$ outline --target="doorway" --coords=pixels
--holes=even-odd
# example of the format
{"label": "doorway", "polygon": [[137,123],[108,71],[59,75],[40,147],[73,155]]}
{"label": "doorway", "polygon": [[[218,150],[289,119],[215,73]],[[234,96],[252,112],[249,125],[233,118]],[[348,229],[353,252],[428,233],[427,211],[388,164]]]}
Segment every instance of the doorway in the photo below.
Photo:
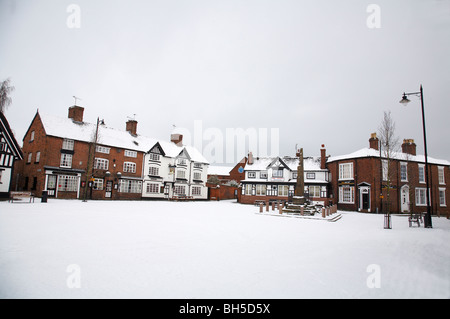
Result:
{"label": "doorway", "polygon": [[362,211],[362,210],[366,211],[370,211],[371,207],[370,198],[370,186],[361,186],[359,187],[360,199],[359,210]]}
{"label": "doorway", "polygon": [[48,197],[56,197],[57,176],[58,175],[48,175],[47,186]]}
{"label": "doorway", "polygon": [[410,189],[408,185],[404,185],[401,189],[401,211],[402,213],[406,213],[410,212]]}

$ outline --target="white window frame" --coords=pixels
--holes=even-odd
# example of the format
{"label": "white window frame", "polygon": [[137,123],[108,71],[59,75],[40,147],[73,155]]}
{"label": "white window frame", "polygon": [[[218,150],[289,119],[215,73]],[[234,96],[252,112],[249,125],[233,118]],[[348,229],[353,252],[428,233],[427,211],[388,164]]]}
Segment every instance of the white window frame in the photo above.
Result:
{"label": "white window frame", "polygon": [[161,156],[160,154],[150,153],[149,154],[149,161],[153,161],[160,162],[160,158]]}
{"label": "white window frame", "polygon": [[245,183],[244,190],[245,188],[244,195],[250,196],[252,195],[252,191],[253,187],[252,184],[246,184]]}
{"label": "white window frame", "polygon": [[96,152],[106,154],[110,154],[110,148],[108,147],[97,145],[96,148]]}
{"label": "white window frame", "polygon": [[35,138],[35,132],[34,129],[31,133],[30,140],[30,142],[33,142]]}
{"label": "white window frame", "polygon": [[100,158],[95,158],[94,165],[94,169],[104,170],[108,170],[109,168],[109,161],[108,159]]}
{"label": "white window frame", "polygon": [[123,172],[132,173],[136,173],[136,163],[132,162],[124,162],[123,168]]}
{"label": "white window frame", "polygon": [[313,172],[307,172],[306,175],[306,179],[312,180],[310,179],[316,179],[316,174]]}
{"label": "white window frame", "polygon": [[67,150],[73,151],[74,149],[74,140],[68,139],[63,139],[62,149]]}
{"label": "white window frame", "polygon": [[72,164],[73,156],[72,154],[62,153],[61,152],[60,167],[63,168],[72,168]]}
{"label": "white window frame", "polygon": [[148,175],[153,176],[159,176],[159,167],[150,166],[148,171]]}
{"label": "white window frame", "polygon": [[[419,164],[418,167],[418,177],[419,183],[426,183],[425,169],[425,165],[423,164]],[[422,175],[423,179],[421,179],[421,173],[422,171]]]}
{"label": "white window frame", "polygon": [[202,174],[199,172],[194,172],[194,180],[202,180]]}
{"label": "white window frame", "polygon": [[181,179],[186,179],[186,171],[184,170],[177,170],[176,178]]}
{"label": "white window frame", "polygon": [[[405,162],[401,162],[400,165],[400,178],[402,182],[407,182],[408,180],[408,172],[407,163]],[[403,169],[404,167],[404,172],[405,178],[403,178]]]}
{"label": "white window frame", "polygon": [[200,196],[202,192],[201,193],[202,188],[199,186],[193,186],[192,189],[192,195],[195,196]]}
{"label": "white window frame", "polygon": [[284,169],[282,168],[274,168],[272,171],[272,177],[280,178],[284,177]]}
{"label": "white window frame", "polygon": [[142,191],[142,181],[131,180],[127,179],[122,179],[120,180],[119,181],[119,192],[124,193],[131,193],[135,194],[143,192]]}
{"label": "white window frame", "polygon": [[440,207],[444,207],[448,206],[446,204],[446,189],[444,188],[439,188],[439,199]]}
{"label": "white window frame", "polygon": [[100,191],[104,189],[104,179],[98,178],[94,178],[93,185],[92,185],[94,190],[100,190]]}
{"label": "white window frame", "polygon": [[354,179],[353,162],[349,163],[345,163],[339,164],[339,180],[352,180]]}
{"label": "white window frame", "polygon": [[137,158],[137,151],[128,150],[124,150],[124,156],[127,157]]}
{"label": "white window frame", "polygon": [[255,179],[256,177],[256,173],[255,171],[252,171],[248,172],[248,178],[251,179]]}
{"label": "white window frame", "polygon": [[312,197],[320,198],[321,190],[321,186],[312,185],[310,186],[309,187],[309,196]]}
{"label": "white window frame", "polygon": [[[339,203],[348,204],[354,204],[355,202],[355,187],[353,186],[343,186],[339,187]],[[345,191],[349,191],[349,193],[345,195]]]}
{"label": "white window frame", "polygon": [[438,169],[438,176],[439,184],[441,185],[445,185],[445,168],[441,166],[439,166]]}
{"label": "white window frame", "polygon": [[78,188],[78,176],[63,175],[59,175],[58,180],[58,192],[77,192]]}
{"label": "white window frame", "polygon": [[289,193],[289,186],[287,185],[279,185],[278,188],[278,196],[284,197],[288,197]]}
{"label": "white window frame", "polygon": [[267,186],[264,184],[257,184],[256,187],[256,196],[266,196],[267,192]]}
{"label": "white window frame", "polygon": [[174,195],[179,196],[185,196],[186,194],[186,186],[184,185],[175,185],[174,190]]}
{"label": "white window frame", "polygon": [[41,152],[39,151],[37,152],[36,153],[35,163],[39,163],[40,162],[40,158]]}
{"label": "white window frame", "polygon": [[31,163],[32,159],[32,153],[30,153],[28,154],[27,163]]}
{"label": "white window frame", "polygon": [[156,183],[147,183],[146,188],[146,193],[149,194],[159,194],[160,192],[160,185]]}
{"label": "white window frame", "polygon": [[416,188],[415,191],[415,202],[416,206],[422,206],[420,207],[427,206],[426,189],[427,188]]}

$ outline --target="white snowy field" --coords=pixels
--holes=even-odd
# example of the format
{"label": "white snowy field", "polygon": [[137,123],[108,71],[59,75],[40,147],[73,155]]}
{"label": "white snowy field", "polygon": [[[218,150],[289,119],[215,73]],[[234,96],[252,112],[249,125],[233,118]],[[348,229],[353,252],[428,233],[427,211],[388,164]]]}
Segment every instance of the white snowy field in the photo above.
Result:
{"label": "white snowy field", "polygon": [[134,201],[119,202],[93,201],[85,203],[78,201],[50,200],[49,203],[0,203],[0,298],[251,298],[450,298],[450,221],[444,218],[433,218],[433,229],[409,228],[407,218],[402,216],[393,216],[393,230],[383,230],[383,216],[342,212],[343,218],[336,223],[331,222],[259,215],[257,207],[241,205],[230,201],[185,203]]}

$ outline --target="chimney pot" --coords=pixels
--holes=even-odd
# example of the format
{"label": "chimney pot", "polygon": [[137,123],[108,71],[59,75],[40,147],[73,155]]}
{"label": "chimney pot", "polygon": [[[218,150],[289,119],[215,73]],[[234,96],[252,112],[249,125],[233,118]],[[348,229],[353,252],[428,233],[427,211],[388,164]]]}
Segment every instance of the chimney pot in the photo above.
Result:
{"label": "chimney pot", "polygon": [[416,145],[414,139],[404,139],[402,146],[402,152],[408,154],[415,156],[416,154]]}
{"label": "chimney pot", "polygon": [[372,133],[371,136],[371,138],[369,140],[369,144],[371,149],[379,150],[379,140],[376,133]]}

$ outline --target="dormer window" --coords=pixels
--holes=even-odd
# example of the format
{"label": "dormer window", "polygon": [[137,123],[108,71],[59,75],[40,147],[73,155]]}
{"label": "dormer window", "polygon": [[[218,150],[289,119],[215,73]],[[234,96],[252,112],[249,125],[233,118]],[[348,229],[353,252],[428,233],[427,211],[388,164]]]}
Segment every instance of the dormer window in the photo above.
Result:
{"label": "dormer window", "polygon": [[273,171],[272,176],[275,177],[283,177],[283,169],[279,168],[281,169],[273,169]]}

